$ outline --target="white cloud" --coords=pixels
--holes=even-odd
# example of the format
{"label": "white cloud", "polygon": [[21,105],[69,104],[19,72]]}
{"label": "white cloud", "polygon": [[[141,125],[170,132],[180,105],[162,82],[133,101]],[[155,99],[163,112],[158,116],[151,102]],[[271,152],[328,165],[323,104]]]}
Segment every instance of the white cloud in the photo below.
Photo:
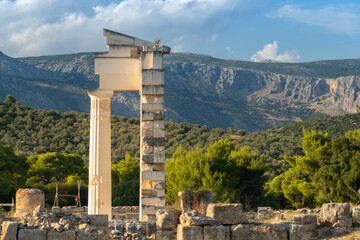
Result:
{"label": "white cloud", "polygon": [[304,9],[297,5],[285,5],[278,9],[267,14],[268,17],[273,18],[279,18],[292,19],[296,21],[325,28],[333,32],[342,34],[343,33],[351,35],[352,34],[360,34],[360,5],[347,5],[329,6],[318,9]]}
{"label": "white cloud", "polygon": [[296,50],[288,51],[278,54],[278,45],[276,41],[273,41],[273,43],[266,44],[263,49],[256,52],[250,59],[255,62],[259,62],[263,61],[270,60],[281,62],[296,62],[300,60],[300,58],[299,54]]}
{"label": "white cloud", "polygon": [[162,43],[171,46],[174,51],[190,51],[199,43],[215,41],[218,34],[226,28],[230,22],[240,17],[243,11],[247,11],[260,2],[266,0],[240,0],[236,1],[230,0],[125,0],[115,3],[110,1],[90,0],[17,0],[13,1],[7,0],[0,0],[0,50],[11,56],[21,56],[105,50],[105,41],[102,36],[102,28],[106,28],[148,40],[160,37]]}

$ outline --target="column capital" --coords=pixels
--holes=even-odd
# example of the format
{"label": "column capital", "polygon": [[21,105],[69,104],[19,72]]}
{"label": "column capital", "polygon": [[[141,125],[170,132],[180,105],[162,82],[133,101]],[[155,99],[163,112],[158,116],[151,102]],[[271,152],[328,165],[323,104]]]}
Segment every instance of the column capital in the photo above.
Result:
{"label": "column capital", "polygon": [[94,90],[88,90],[88,94],[91,98],[95,97],[100,98],[111,98],[113,94],[114,91],[113,90],[101,89],[96,89]]}

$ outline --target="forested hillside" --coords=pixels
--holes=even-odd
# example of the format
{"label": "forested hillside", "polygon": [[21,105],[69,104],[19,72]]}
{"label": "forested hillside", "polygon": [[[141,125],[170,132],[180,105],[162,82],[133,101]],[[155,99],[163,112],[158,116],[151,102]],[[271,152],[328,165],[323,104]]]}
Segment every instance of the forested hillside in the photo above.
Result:
{"label": "forested hillside", "polygon": [[[360,113],[334,117],[324,117],[304,122],[274,128],[244,136],[245,132],[241,130],[237,131],[231,128],[225,130],[220,128],[211,129],[207,126],[195,125],[184,123],[175,123],[171,121],[165,123],[166,129],[166,156],[170,158],[180,144],[187,150],[199,146],[204,150],[218,139],[229,139],[235,142],[236,147],[246,146],[264,156],[264,160],[269,168],[267,174],[273,177],[287,170],[290,165],[283,159],[283,155],[303,155],[302,146],[303,128],[324,132],[328,132],[330,137],[338,137],[343,135],[346,131],[360,129]],[[0,102],[0,144],[8,144],[14,146],[17,154],[32,155],[50,152],[70,153],[79,155],[87,164],[88,158],[89,124],[89,114],[73,112],[62,113],[57,111],[36,110],[20,104],[13,97],[8,96],[4,102]],[[139,158],[139,119],[116,116],[112,116],[112,160],[115,164],[127,154]]]}

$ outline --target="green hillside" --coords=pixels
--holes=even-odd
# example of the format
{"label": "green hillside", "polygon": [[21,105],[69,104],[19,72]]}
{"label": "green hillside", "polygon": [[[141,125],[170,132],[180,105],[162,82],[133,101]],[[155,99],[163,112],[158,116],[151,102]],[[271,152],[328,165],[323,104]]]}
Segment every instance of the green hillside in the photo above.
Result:
{"label": "green hillside", "polygon": [[[71,112],[62,113],[58,111],[54,111],[36,110],[20,104],[13,97],[9,96],[4,102],[0,102],[0,144],[6,144],[14,146],[17,154],[29,155],[33,155],[50,152],[71,153],[80,155],[87,164],[88,159],[89,133],[89,114],[85,113]],[[211,129],[207,126],[193,125],[182,123],[175,123],[171,121],[165,123],[166,129],[166,154],[169,158],[181,143],[185,149],[198,145],[204,148],[221,138],[228,138],[230,134],[226,134],[224,130],[219,128]],[[119,116],[112,116],[112,161],[117,162],[127,154],[132,156],[139,157],[139,119],[135,118],[131,119]]]}
{"label": "green hillside", "polygon": [[[166,154],[169,159],[180,144],[186,149],[190,149],[196,146],[206,149],[209,145],[222,138],[234,140],[237,147],[247,146],[263,155],[269,169],[268,175],[272,177],[281,173],[288,169],[288,165],[283,159],[283,155],[302,155],[301,145],[302,141],[302,129],[306,128],[329,133],[330,137],[343,135],[346,131],[360,129],[360,113],[353,114],[335,117],[324,117],[300,123],[283,126],[253,133],[247,136],[243,136],[241,131],[237,134],[230,128],[225,130],[219,128],[211,129],[205,126],[182,123],[166,122]],[[14,146],[17,154],[32,155],[50,152],[72,153],[80,155],[87,164],[88,158],[89,124],[89,114],[73,112],[62,113],[55,111],[36,110],[20,104],[12,97],[8,97],[4,102],[0,102],[0,144],[8,144]],[[132,156],[139,157],[139,119],[132,119],[124,117],[112,116],[112,162],[117,162],[128,153]]]}

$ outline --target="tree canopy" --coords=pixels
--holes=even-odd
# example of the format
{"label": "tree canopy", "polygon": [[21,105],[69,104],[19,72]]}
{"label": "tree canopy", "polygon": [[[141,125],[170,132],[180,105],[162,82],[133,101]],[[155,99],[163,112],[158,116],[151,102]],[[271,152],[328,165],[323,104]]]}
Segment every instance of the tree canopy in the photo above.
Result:
{"label": "tree canopy", "polygon": [[203,189],[210,190],[214,192],[215,201],[222,202],[241,202],[250,208],[259,203],[261,199],[263,186],[266,180],[264,174],[266,170],[263,159],[257,153],[249,151],[246,147],[235,149],[234,143],[228,140],[219,140],[208,147],[207,151],[203,153],[200,148],[196,148],[190,151],[185,150],[180,146],[174,154],[172,159],[166,162],[165,169],[167,190],[166,195],[167,201],[171,202],[175,202],[178,196],[178,192],[184,189],[197,190]]}
{"label": "tree canopy", "polygon": [[282,175],[275,178],[267,185],[268,195],[273,197],[283,204],[285,204],[279,207],[286,207],[284,205],[290,205],[296,208],[303,207],[314,207],[326,202],[351,202],[356,204],[360,202],[360,130],[349,131],[344,136],[330,139],[327,133],[304,130],[303,149],[305,156],[286,156],[285,159],[292,167]]}

